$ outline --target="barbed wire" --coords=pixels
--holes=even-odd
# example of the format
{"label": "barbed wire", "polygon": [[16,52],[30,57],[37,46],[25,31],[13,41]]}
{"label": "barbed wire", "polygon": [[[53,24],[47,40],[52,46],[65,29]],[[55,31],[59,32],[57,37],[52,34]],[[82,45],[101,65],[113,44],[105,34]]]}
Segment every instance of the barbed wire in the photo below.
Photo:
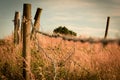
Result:
{"label": "barbed wire", "polygon": [[56,70],[56,62],[53,58],[49,56],[45,50],[41,47],[38,39],[36,35],[36,31],[37,31],[32,22],[31,20],[32,30],[33,31],[35,31],[35,36],[34,33],[31,33],[31,35],[34,35],[36,41],[35,42],[35,43],[37,46],[39,52],[41,50],[45,55],[51,62],[53,66],[54,70],[54,75],[53,79],[56,80],[57,71]]}
{"label": "barbed wire", "polygon": [[41,34],[45,36],[47,36],[53,38],[62,38],[64,40],[76,42],[86,43],[87,42],[91,44],[96,43],[103,43],[101,44],[106,45],[110,43],[118,43],[119,46],[120,44],[120,39],[97,39],[91,38],[87,38],[81,39],[83,38],[79,38],[75,37],[77,38],[73,37],[69,37],[57,34],[52,34],[52,35],[47,33],[36,30],[36,32]]}
{"label": "barbed wire", "polygon": [[[41,47],[39,41],[39,40],[35,34],[35,38],[36,42],[35,40],[35,46],[36,44],[39,52],[41,50],[45,55],[51,62],[53,66],[54,70],[54,75],[53,79],[56,80],[57,75],[57,71],[56,67],[58,66],[57,63],[58,63],[56,59],[49,56],[49,54],[44,50],[45,49]],[[73,52],[70,50],[71,51],[67,53],[69,54],[65,56],[64,60],[62,60],[64,64],[65,63],[68,62],[66,61],[70,59],[75,52],[75,45],[74,43]],[[31,20],[31,22],[32,27],[35,31],[35,32],[40,34],[39,31],[36,30],[36,28],[34,28],[34,26],[32,22]],[[55,50],[52,49],[54,53],[56,53]],[[62,42],[62,41],[61,40],[61,42]]]}
{"label": "barbed wire", "polygon": [[[54,49],[50,49],[54,52],[54,53],[53,53],[54,55],[53,54],[54,57],[51,57],[47,52],[41,45],[40,47],[40,43],[37,35],[35,34],[40,34],[53,38],[62,38],[61,43],[63,39],[64,40],[76,42],[83,42],[81,43],[87,42],[92,43],[96,43],[103,42],[101,43],[106,44],[110,42],[112,43],[116,41],[117,40],[95,40],[91,38],[87,39],[81,39],[75,38],[71,37],[73,38],[69,37],[63,36],[56,34],[52,34],[52,35],[42,32],[41,32],[35,28],[34,23],[33,25],[32,19],[26,20],[23,16],[23,23],[26,23],[26,25],[28,21],[30,21],[32,29],[31,34],[30,32],[30,36],[34,38],[35,42],[34,40],[34,43],[37,47],[38,51],[42,51],[43,55],[45,55],[45,57],[49,59],[52,65],[53,65],[54,73],[53,79],[56,80],[57,76],[57,67],[59,66],[58,62],[60,62],[56,60],[55,57],[55,54],[54,54],[55,53],[57,54],[58,52],[57,53]],[[64,64],[69,60],[73,62],[75,64],[79,66],[79,68],[80,68],[88,73],[90,73],[89,70],[83,67],[78,63],[72,59],[69,59],[73,56],[74,56],[75,51],[76,47],[75,48],[76,43],[74,43],[74,45],[70,50],[70,51],[66,53],[68,55],[65,55],[62,61],[63,64],[64,62]],[[118,40],[118,43],[120,43],[120,40]],[[73,52],[72,50],[73,48]]]}
{"label": "barbed wire", "polygon": [[[29,35],[32,37],[34,37],[34,41],[35,39],[34,44],[37,46],[38,50],[38,51],[42,51],[43,55],[45,55],[45,57],[47,57],[51,62],[53,66],[54,71],[54,75],[53,79],[56,80],[57,74],[57,67],[59,66],[58,62],[60,62],[56,60],[55,57],[51,57],[50,56],[46,51],[44,48],[43,49],[41,45],[40,47],[40,43],[38,37],[37,38],[36,34],[42,34],[50,37],[54,37],[55,38],[60,37],[65,40],[67,40],[65,39],[72,40],[70,39],[62,36],[56,35],[50,35],[43,33],[36,29],[33,23],[31,17],[30,19],[26,19],[24,16],[22,22],[23,23],[27,24],[29,21],[31,23],[32,31]],[[71,47],[73,48],[69,50],[71,51],[67,52],[67,55],[65,55],[63,60],[62,61],[64,62],[61,62],[65,64],[74,54],[75,52],[75,44],[74,42],[74,47]],[[28,65],[27,61],[24,59],[23,59],[26,64],[27,65]],[[30,76],[34,76],[31,74],[32,72],[29,70],[28,70],[30,73],[28,73],[32,75]],[[53,52],[57,54],[57,52],[55,52],[55,51],[56,50],[50,49],[53,50]],[[73,62],[78,65],[74,60]],[[86,72],[87,70],[83,68]],[[73,51],[70,50],[74,49],[73,50]],[[82,68],[80,65],[79,66]],[[53,55],[55,56],[55,54]],[[61,41],[62,43],[62,40]]]}

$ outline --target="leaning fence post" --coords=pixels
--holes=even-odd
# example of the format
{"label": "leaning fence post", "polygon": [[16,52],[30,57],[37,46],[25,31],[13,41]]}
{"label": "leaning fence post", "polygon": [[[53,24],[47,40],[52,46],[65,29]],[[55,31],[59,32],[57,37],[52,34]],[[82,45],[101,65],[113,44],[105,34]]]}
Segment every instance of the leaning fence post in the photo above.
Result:
{"label": "leaning fence post", "polygon": [[108,38],[107,37],[109,25],[110,17],[107,17],[106,29],[105,32],[104,39]]}
{"label": "leaning fence post", "polygon": [[20,25],[20,13],[19,12],[15,12],[14,21],[14,42],[15,44],[19,44],[19,33],[18,33]]}
{"label": "leaning fence post", "polygon": [[34,18],[35,22],[34,21],[34,26],[31,33],[33,33],[31,35],[31,39],[33,39],[34,38],[36,34],[35,35],[35,30],[39,30],[40,26],[40,16],[42,9],[41,8],[37,8],[37,10]]}
{"label": "leaning fence post", "polygon": [[31,53],[30,48],[30,34],[31,20],[31,4],[24,4],[23,7],[23,21],[24,19],[23,24],[23,59],[24,57],[23,66],[23,76],[25,80],[30,80],[30,62],[31,58],[30,51]]}

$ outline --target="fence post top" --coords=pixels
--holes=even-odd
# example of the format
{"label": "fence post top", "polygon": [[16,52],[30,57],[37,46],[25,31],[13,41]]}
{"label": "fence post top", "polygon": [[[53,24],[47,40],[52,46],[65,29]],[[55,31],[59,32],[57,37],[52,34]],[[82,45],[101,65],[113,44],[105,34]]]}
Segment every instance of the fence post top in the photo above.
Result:
{"label": "fence post top", "polygon": [[44,10],[41,8],[37,8],[37,10]]}
{"label": "fence post top", "polygon": [[17,19],[15,18],[20,19],[20,12],[16,11],[15,10],[15,15],[14,19]]}
{"label": "fence post top", "polygon": [[37,9],[34,19],[37,20],[39,19],[42,9],[41,8],[37,8]]}
{"label": "fence post top", "polygon": [[25,3],[22,5],[32,5],[29,3]]}
{"label": "fence post top", "polygon": [[109,18],[110,18],[110,16],[106,17]]}

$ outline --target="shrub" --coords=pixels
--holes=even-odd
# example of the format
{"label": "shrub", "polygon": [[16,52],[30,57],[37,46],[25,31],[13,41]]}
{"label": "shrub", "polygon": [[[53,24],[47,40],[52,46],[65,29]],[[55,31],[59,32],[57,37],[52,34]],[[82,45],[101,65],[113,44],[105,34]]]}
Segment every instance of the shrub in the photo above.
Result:
{"label": "shrub", "polygon": [[53,33],[54,32],[55,33],[59,33],[63,35],[64,33],[64,35],[68,35],[77,36],[77,33],[73,32],[74,31],[69,30],[64,26],[65,27],[59,26],[58,28],[54,29]]}

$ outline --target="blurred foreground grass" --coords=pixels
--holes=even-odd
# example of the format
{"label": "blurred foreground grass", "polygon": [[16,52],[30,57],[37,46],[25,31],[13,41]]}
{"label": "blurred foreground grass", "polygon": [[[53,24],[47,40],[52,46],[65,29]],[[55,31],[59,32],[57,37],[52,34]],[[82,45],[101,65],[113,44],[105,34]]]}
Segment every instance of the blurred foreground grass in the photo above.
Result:
{"label": "blurred foreground grass", "polygon": [[[120,46],[117,42],[113,43],[110,43],[105,46],[100,43],[93,43],[95,44],[87,43],[76,42],[61,40],[55,40],[54,42],[54,39],[51,40],[46,37],[44,39],[47,40],[46,42],[42,42],[43,39],[42,38],[39,42],[40,42],[38,45],[42,46],[43,50],[41,49],[40,49],[32,44],[31,55],[31,72],[30,74],[32,79],[39,80],[119,80],[120,78],[120,57],[119,59],[120,53]],[[22,59],[23,61],[22,54],[22,45],[21,43],[18,45],[17,46],[13,44],[12,38],[11,37],[6,39],[0,40],[0,80],[24,80],[22,76]],[[48,57],[46,57],[45,53],[46,53],[53,59],[53,63]],[[72,55],[69,54],[72,53]],[[51,43],[52,40],[52,45]]]}

